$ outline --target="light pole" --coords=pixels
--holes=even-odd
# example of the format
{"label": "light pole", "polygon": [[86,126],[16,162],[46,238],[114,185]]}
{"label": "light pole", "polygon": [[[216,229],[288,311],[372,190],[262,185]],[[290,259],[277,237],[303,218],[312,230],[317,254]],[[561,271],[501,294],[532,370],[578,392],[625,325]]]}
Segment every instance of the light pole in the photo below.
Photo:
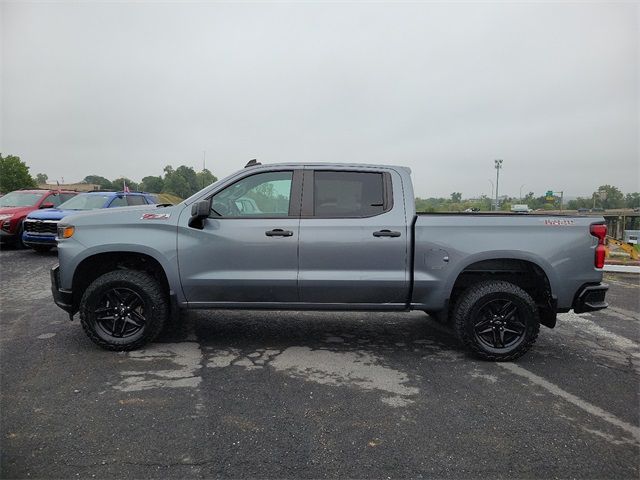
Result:
{"label": "light pole", "polygon": [[[494,182],[493,184],[492,180],[488,179],[488,181],[491,185],[491,194],[490,199],[491,199],[493,199],[494,195]],[[490,210],[492,209],[491,206],[491,200],[490,201]]]}
{"label": "light pole", "polygon": [[525,185],[526,184],[522,184],[520,188],[520,201],[522,204],[522,190]]}
{"label": "light pole", "polygon": [[202,187],[204,190],[205,184],[205,178],[204,171],[206,168],[206,150],[203,150],[203,176],[202,174],[203,183],[202,181],[203,185]]}
{"label": "light pole", "polygon": [[495,199],[495,209],[497,212],[498,208],[499,186],[499,174],[500,170],[502,167],[503,160],[501,159],[498,159],[494,160],[496,171],[496,178]]}

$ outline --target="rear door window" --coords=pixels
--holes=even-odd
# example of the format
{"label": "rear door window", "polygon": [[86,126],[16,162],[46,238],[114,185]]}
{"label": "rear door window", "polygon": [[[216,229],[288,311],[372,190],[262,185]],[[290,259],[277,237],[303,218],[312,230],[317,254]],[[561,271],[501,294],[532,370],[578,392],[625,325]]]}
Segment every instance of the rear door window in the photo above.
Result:
{"label": "rear door window", "polygon": [[127,203],[129,206],[140,205],[145,205],[147,204],[144,197],[141,195],[129,195],[126,197]]}
{"label": "rear door window", "polygon": [[54,207],[56,207],[60,205],[64,200],[61,195],[62,194],[51,194],[46,197],[42,203],[44,204],[47,203],[52,203]]}
{"label": "rear door window", "polygon": [[111,208],[127,206],[127,202],[124,197],[118,196],[113,199],[113,200],[109,206],[109,208]]}
{"label": "rear door window", "polygon": [[349,218],[368,217],[380,214],[385,211],[384,194],[384,181],[383,174],[374,172],[357,172],[343,171],[339,172],[327,171],[315,171],[314,175],[313,204],[315,217]]}

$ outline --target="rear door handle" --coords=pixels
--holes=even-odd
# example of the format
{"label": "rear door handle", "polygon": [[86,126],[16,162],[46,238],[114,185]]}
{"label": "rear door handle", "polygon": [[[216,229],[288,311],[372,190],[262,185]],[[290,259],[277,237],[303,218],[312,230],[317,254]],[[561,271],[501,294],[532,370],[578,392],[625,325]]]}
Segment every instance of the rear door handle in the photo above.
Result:
{"label": "rear door handle", "polygon": [[281,229],[277,228],[279,229],[275,229],[268,231],[265,232],[265,235],[269,237],[274,237],[278,236],[283,237],[289,237],[293,236],[293,232],[289,230],[285,230]]}
{"label": "rear door handle", "polygon": [[384,229],[386,230],[382,230],[374,232],[373,235],[375,237],[399,237],[401,236],[401,232],[388,230],[389,229]]}

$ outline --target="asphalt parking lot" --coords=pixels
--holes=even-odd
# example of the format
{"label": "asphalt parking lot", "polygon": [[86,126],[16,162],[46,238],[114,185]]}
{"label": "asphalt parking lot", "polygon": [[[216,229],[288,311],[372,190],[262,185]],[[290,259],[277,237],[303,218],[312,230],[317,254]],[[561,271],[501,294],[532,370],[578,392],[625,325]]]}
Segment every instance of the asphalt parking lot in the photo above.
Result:
{"label": "asphalt parking lot", "polygon": [[192,312],[165,332],[158,342],[141,351],[120,354],[100,350],[86,338],[76,318],[73,323],[50,299],[49,270],[57,261],[55,252],[43,255],[23,250],[1,250],[0,254],[1,478],[98,478],[102,477],[365,478],[638,478],[640,471],[640,291],[639,275],[608,274],[610,310],[588,314],[561,314],[556,330],[543,329],[534,350],[515,363],[497,364],[474,360],[459,346],[449,331],[422,313]]}

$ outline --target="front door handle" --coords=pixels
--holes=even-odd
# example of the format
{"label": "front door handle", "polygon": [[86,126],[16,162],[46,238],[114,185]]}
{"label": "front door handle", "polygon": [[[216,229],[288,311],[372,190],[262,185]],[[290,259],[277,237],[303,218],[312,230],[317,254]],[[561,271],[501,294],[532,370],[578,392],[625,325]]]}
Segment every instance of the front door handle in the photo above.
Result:
{"label": "front door handle", "polygon": [[388,230],[389,229],[384,229],[386,230],[382,230],[374,232],[373,235],[375,237],[399,237],[401,236],[401,232]]}
{"label": "front door handle", "polygon": [[289,230],[285,230],[277,228],[269,231],[265,231],[265,235],[269,237],[274,237],[278,236],[283,237],[289,237],[293,236],[293,232]]}

